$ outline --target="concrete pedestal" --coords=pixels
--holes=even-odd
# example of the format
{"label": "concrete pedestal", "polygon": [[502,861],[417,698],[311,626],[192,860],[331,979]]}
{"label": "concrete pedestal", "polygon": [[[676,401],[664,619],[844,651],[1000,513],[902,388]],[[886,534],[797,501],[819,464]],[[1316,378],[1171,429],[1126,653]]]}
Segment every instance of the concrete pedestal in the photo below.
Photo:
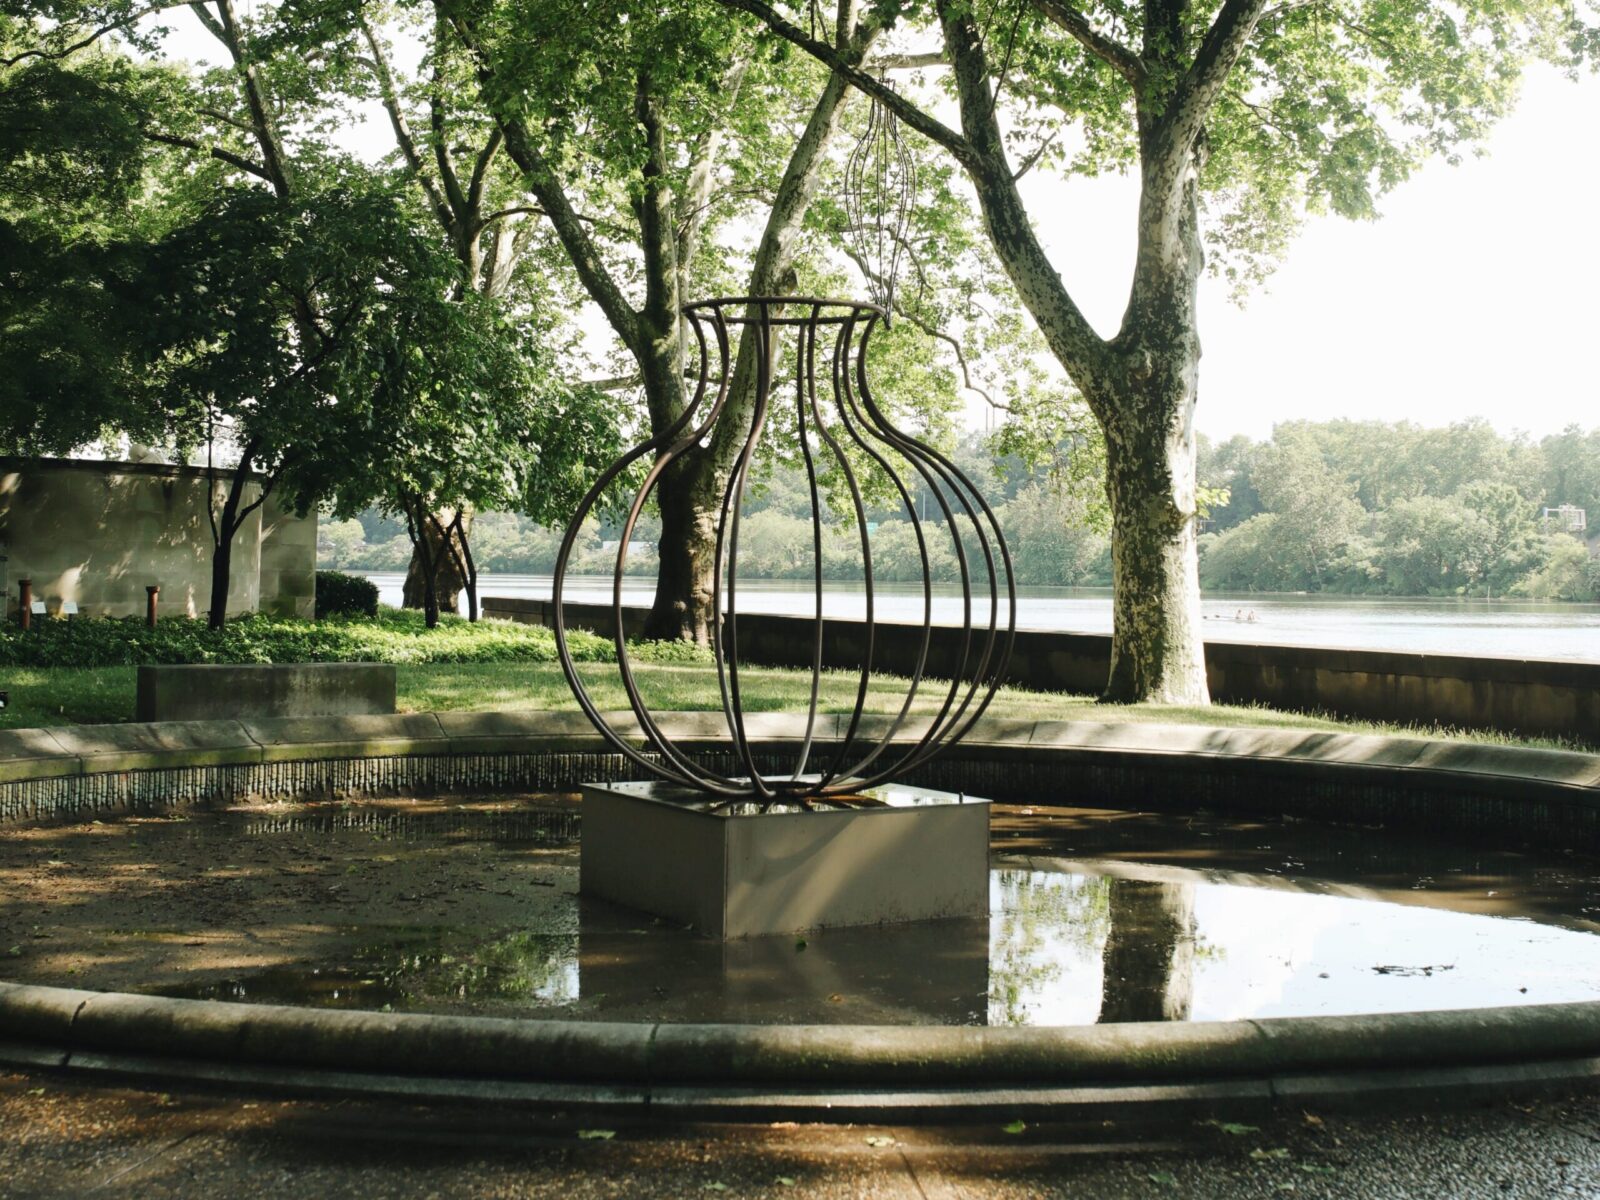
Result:
{"label": "concrete pedestal", "polygon": [[888,786],[869,793],[884,806],[818,811],[773,808],[763,814],[746,805],[718,809],[701,793],[661,783],[643,782],[585,786],[583,794],[580,887],[583,894],[683,922],[710,936],[725,939],[825,928],[988,915],[989,802],[926,789]]}

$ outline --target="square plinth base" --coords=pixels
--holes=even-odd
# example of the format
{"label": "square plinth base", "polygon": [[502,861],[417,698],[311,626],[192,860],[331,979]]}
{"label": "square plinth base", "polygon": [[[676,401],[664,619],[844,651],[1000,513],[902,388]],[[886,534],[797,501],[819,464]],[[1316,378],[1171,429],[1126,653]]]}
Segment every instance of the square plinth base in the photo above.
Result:
{"label": "square plinth base", "polygon": [[892,784],[869,793],[884,806],[814,811],[772,810],[762,813],[743,805],[717,809],[703,794],[660,782],[589,785],[583,789],[580,889],[583,894],[685,923],[710,936],[725,939],[826,928],[988,915],[989,802]]}

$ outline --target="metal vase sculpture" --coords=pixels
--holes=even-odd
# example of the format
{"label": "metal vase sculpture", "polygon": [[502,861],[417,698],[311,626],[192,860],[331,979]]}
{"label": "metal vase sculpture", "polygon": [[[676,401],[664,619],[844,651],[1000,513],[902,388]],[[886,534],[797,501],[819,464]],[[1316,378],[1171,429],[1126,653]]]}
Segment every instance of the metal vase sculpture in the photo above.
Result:
{"label": "metal vase sculpture", "polygon": [[[563,538],[554,578],[555,631],[561,663],[581,708],[616,749],[652,776],[730,801],[842,804],[855,793],[905,775],[963,736],[986,709],[1004,676],[1015,635],[1015,590],[1009,555],[993,512],[974,484],[942,453],[897,429],[876,402],[867,373],[868,346],[888,314],[875,304],[804,297],[760,296],[702,301],[684,309],[698,349],[698,383],[679,419],[607,469],[579,506]],[[664,735],[640,695],[623,637],[622,584],[632,533],[663,472],[681,455],[700,452],[725,420],[739,420],[738,448],[723,495],[716,529],[713,649],[735,769],[722,772],[678,748]],[[741,516],[758,444],[774,436],[803,463],[810,496],[814,606],[806,732],[799,745],[777,759],[764,747],[765,772],[746,726],[739,634],[739,540]],[[574,669],[561,608],[568,567],[582,524],[610,485],[646,458],[650,465],[625,514],[613,575],[612,601],[619,675],[647,744],[642,749],[607,724]],[[921,564],[922,622],[910,678],[877,679],[892,690],[886,722],[862,720],[875,695],[873,659],[879,635],[866,484],[869,478],[907,513]],[[832,471],[836,496],[847,496],[865,599],[863,646],[852,710],[838,739],[817,737],[820,683],[825,664],[824,550],[832,520],[818,475]],[[960,626],[941,627],[935,648],[933,567],[942,542],[954,558],[959,585]],[[730,350],[733,330],[753,341],[754,399],[743,414],[728,407],[735,365]],[[924,677],[933,650],[946,683],[933,685]],[[932,714],[912,714],[917,696],[932,693]],[[918,514],[918,489],[936,512]]]}

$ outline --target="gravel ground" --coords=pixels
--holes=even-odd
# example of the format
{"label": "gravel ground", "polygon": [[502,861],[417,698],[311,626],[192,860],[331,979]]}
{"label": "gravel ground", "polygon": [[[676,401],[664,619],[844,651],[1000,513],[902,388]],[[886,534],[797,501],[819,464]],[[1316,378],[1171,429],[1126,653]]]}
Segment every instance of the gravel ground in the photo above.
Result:
{"label": "gravel ground", "polygon": [[1144,1127],[1120,1124],[1036,1125],[1024,1129],[775,1125],[583,1128],[564,1119],[509,1111],[280,1100],[184,1091],[161,1093],[88,1086],[47,1075],[0,1074],[0,1196],[22,1200],[92,1196],[419,1199],[429,1197],[682,1198],[704,1196],[1012,1200],[1035,1197],[1120,1200],[1124,1198],[1408,1200],[1600,1198],[1600,1092],[1466,1109],[1380,1115],[1297,1114],[1257,1126],[1215,1121]]}

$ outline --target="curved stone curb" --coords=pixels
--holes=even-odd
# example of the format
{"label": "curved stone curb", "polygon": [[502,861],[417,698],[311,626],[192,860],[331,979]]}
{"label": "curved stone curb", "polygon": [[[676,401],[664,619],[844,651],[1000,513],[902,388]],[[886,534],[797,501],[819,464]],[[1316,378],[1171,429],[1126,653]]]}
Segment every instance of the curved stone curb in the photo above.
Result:
{"label": "curved stone curb", "polygon": [[446,1099],[501,1098],[564,1106],[626,1107],[679,1113],[864,1112],[936,1112],[1095,1105],[1305,1102],[1317,1098],[1600,1079],[1600,1002],[1365,1016],[1031,1028],[625,1024],[361,1012],[199,1001],[0,983],[0,1061],[84,1071]]}
{"label": "curved stone curb", "polygon": [[[610,749],[581,714],[562,712],[446,712],[346,717],[144,723],[0,730],[0,784],[133,771],[407,756],[597,753]],[[950,754],[983,747],[983,753],[1043,759],[1062,753],[1128,756],[1182,756],[1255,763],[1400,772],[1412,776],[1560,789],[1600,804],[1600,754],[1445,740],[1327,732],[1137,723],[985,719]],[[727,742],[719,712],[661,713],[658,723],[674,740],[708,746]],[[803,717],[770,712],[746,718],[752,741],[776,745],[799,741],[806,735]],[[842,733],[837,714],[819,716],[816,740],[833,741]],[[606,714],[611,724],[642,745],[632,713]],[[865,717],[860,735],[870,739],[888,727],[888,717]],[[919,738],[926,721],[912,720],[899,729],[895,741]]]}

